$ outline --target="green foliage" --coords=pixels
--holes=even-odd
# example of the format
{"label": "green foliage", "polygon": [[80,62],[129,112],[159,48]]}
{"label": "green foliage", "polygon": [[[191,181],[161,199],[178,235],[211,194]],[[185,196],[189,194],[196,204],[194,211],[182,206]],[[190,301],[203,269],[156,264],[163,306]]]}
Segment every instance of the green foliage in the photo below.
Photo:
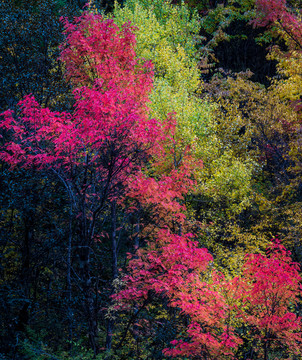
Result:
{"label": "green foliage", "polygon": [[[200,208],[200,217],[203,221],[214,222],[206,228],[206,233],[203,239],[204,243],[212,249],[224,269],[228,267],[236,271],[236,266],[246,251],[262,251],[270,238],[276,236],[284,239],[287,246],[294,250],[300,260],[300,243],[298,239],[301,233],[301,220],[299,215],[294,216],[294,212],[299,213],[300,204],[299,191],[299,157],[295,157],[299,152],[298,138],[297,133],[299,117],[289,102],[284,100],[278,91],[278,82],[268,89],[249,80],[249,73],[235,75],[222,73],[205,86],[205,92],[212,95],[214,100],[218,102],[217,115],[221,120],[217,131],[224,146],[231,148],[234,155],[250,165],[250,186],[247,199],[248,203],[246,207],[241,209],[236,217],[218,216],[214,209],[220,209],[221,215],[228,208],[222,204],[227,204],[230,200],[235,187],[231,186],[232,190],[225,197],[218,200],[204,212]],[[220,167],[215,173],[220,174]]]}
{"label": "green foliage", "polygon": [[[184,146],[189,146],[193,156],[203,160],[204,164],[203,169],[196,169],[196,175],[199,183],[197,193],[205,194],[214,198],[225,197],[229,200],[228,211],[239,213],[248,203],[247,198],[250,192],[251,164],[246,160],[235,157],[231,148],[223,144],[217,133],[219,125],[218,119],[213,115],[217,105],[205,98],[201,99],[198,95],[203,86],[200,80],[201,75],[196,58],[196,40],[199,29],[195,13],[190,19],[190,12],[184,5],[174,6],[165,1],[151,2],[147,8],[147,2],[128,1],[123,8],[116,6],[114,13],[115,21],[120,24],[126,21],[130,21],[137,25],[137,53],[144,58],[152,60],[155,67],[155,79],[154,88],[150,98],[151,116],[164,120],[168,113],[175,112],[177,121],[177,137],[183,141]],[[180,153],[184,151],[184,147],[177,149]]]}
{"label": "green foliage", "polygon": [[[176,112],[177,116],[181,112],[180,108],[190,108],[194,100],[193,95],[197,90],[200,85],[198,65],[195,58],[196,54],[196,47],[195,47],[199,32],[198,19],[196,15],[190,16],[188,9],[184,6],[177,7],[173,6],[168,2],[159,0],[155,2],[151,1],[147,8],[147,2],[133,1],[126,2],[125,7],[121,8],[117,6],[114,11],[115,21],[119,24],[130,21],[139,28],[136,30],[137,44],[136,51],[139,56],[152,61],[155,69],[155,82],[151,102],[152,115],[158,115],[163,120],[169,112]],[[186,117],[190,118],[190,113]]]}
{"label": "green foliage", "polygon": [[[154,65],[155,78],[149,104],[150,116],[164,122],[169,113],[175,113],[177,124],[176,134],[168,146],[174,146],[176,160],[180,163],[186,152],[194,160],[202,160],[203,167],[194,168],[195,189],[179,202],[186,204],[186,224],[179,231],[192,231],[202,245],[207,247],[214,256],[214,266],[228,275],[236,275],[246,253],[262,253],[272,237],[279,236],[291,250],[296,260],[302,262],[302,226],[301,87],[302,83],[301,50],[279,26],[255,30],[249,22],[255,17],[255,0],[224,1],[190,0],[183,2],[156,0],[127,0],[115,5],[110,15],[119,26],[130,20],[136,27],[136,52],[139,58],[150,60]],[[72,275],[71,301],[67,300],[67,247],[70,225],[75,237],[79,236],[69,218],[68,200],[63,190],[54,183],[52,177],[18,169],[11,173],[1,163],[0,186],[3,190],[0,197],[0,359],[29,360],[86,360],[94,358],[88,347],[87,324],[79,275],[82,264],[76,245],[71,248]],[[0,90],[0,109],[12,108],[25,94],[32,93],[43,106],[71,111],[70,86],[63,81],[64,69],[57,61],[62,34],[59,17],[79,14],[84,1],[51,0],[43,1],[1,0],[0,63],[2,83]],[[147,294],[152,303],[137,316],[121,312],[111,319],[107,310],[112,292],[111,247],[110,233],[112,226],[109,207],[96,230],[97,236],[92,245],[90,271],[94,284],[91,298],[98,322],[100,354],[95,357],[99,360],[144,359],[165,359],[161,351],[173,338],[183,338],[188,319],[152,293]],[[143,245],[157,222],[150,211],[137,210],[135,214],[125,213],[119,204],[117,211],[119,249],[118,266],[125,267],[127,262],[125,253],[133,251],[133,239],[140,237],[139,241]],[[115,321],[111,350],[105,349],[110,320]],[[93,11],[108,9],[112,1],[95,1]],[[288,1],[294,14],[298,13],[302,1]],[[159,177],[167,170],[164,166],[155,170],[151,166],[143,172],[154,171]],[[245,333],[246,340],[242,348],[244,353],[253,341],[250,334]],[[274,75],[274,61],[279,75],[269,80],[265,77]],[[139,219],[151,226],[143,232]],[[238,319],[232,319],[239,332],[242,325]],[[269,61],[265,60],[266,46],[270,47]],[[255,79],[271,87],[254,83]],[[235,75],[229,69],[243,72]]]}

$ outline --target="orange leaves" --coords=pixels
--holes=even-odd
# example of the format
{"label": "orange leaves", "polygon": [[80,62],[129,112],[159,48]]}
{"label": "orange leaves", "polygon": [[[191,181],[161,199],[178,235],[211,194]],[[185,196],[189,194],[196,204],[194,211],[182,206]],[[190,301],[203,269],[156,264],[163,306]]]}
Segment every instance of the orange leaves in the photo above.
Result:
{"label": "orange leaves", "polygon": [[[181,205],[179,201],[183,198],[184,190],[181,185],[185,183],[178,183],[171,173],[170,176],[163,176],[160,180],[156,181],[154,178],[148,177],[142,173],[141,173],[134,177],[136,178],[129,181],[129,187],[128,196],[138,202],[144,207],[153,207],[157,209],[158,214],[165,213],[168,217],[175,216],[178,221],[182,221],[186,216],[182,213],[185,209],[184,205]],[[166,218],[166,220],[166,225],[168,222]]]}

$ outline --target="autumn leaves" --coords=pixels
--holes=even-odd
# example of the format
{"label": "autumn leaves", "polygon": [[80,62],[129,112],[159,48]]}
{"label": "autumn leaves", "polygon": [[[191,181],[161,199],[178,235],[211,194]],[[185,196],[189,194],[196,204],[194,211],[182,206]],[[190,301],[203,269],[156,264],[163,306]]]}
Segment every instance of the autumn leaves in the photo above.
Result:
{"label": "autumn leaves", "polygon": [[[119,272],[118,231],[124,230],[126,241],[132,240],[136,248],[131,250],[121,278],[121,288],[112,289],[116,317],[129,319],[126,330],[149,317],[155,302],[165,303],[165,315],[168,319],[170,310],[178,313],[179,319],[174,340],[163,345],[163,356],[209,359],[256,358],[269,359],[270,354],[277,349],[287,356],[300,354],[301,334],[301,318],[294,313],[301,294],[299,268],[282,245],[276,241],[269,247],[267,255],[255,254],[246,255],[242,267],[237,270],[237,276],[224,275],[215,269],[215,259],[199,241],[203,230],[203,224],[194,217],[192,207],[186,197],[194,193],[198,185],[205,183],[197,170],[203,167],[202,154],[206,153],[205,141],[213,141],[223,148],[216,136],[220,129],[210,129],[211,117],[204,109],[208,100],[201,106],[202,100],[192,97],[196,87],[190,88],[182,99],[195,133],[188,132],[181,136],[181,130],[185,130],[188,123],[175,113],[165,114],[160,120],[149,115],[160,113],[161,104],[150,104],[150,99],[157,99],[156,94],[150,95],[153,86],[154,70],[152,63],[137,57],[135,30],[128,22],[120,26],[100,15],[86,11],[73,23],[65,22],[66,41],[62,46],[61,60],[65,63],[67,79],[72,83],[75,104],[73,112],[54,112],[39,106],[32,96],[28,96],[20,102],[20,113],[15,116],[9,110],[2,114],[0,127],[4,132],[0,158],[12,167],[20,166],[43,171],[55,177],[57,182],[64,185],[70,209],[70,226],[76,247],[81,250],[82,265],[78,276],[84,296],[83,305],[87,319],[90,345],[96,356],[99,351],[98,334],[93,312],[94,290],[90,260],[98,233],[111,239],[112,267],[111,280],[117,280]],[[198,75],[179,46],[174,52],[166,43],[161,45],[159,55],[166,67],[168,62],[164,49],[172,56],[176,55],[177,65],[196,82]],[[217,183],[225,184],[225,172],[219,172],[222,162],[227,162],[225,169],[235,169],[239,174],[234,181],[248,170],[225,153],[208,166],[209,172],[215,172]],[[174,87],[176,72],[162,66],[157,79],[157,85],[164,95],[171,93],[177,104],[180,98]],[[203,109],[208,122],[201,128],[198,116],[199,109]],[[118,225],[123,218],[131,218],[135,230],[130,234],[130,223]],[[107,336],[115,337],[112,331],[108,327]],[[107,222],[106,231],[101,228]]]}

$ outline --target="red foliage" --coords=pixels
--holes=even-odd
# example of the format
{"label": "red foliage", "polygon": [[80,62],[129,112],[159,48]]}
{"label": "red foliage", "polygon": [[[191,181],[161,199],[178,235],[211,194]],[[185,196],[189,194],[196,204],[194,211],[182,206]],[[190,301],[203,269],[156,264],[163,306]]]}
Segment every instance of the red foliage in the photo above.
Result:
{"label": "red foliage", "polygon": [[119,293],[115,298],[125,300],[124,306],[129,307],[131,302],[136,302],[148,297],[148,292],[153,290],[157,293],[166,294],[169,298],[183,282],[191,278],[191,271],[194,275],[198,271],[206,270],[210,261],[212,261],[212,257],[206,249],[201,249],[197,248],[196,243],[192,239],[192,234],[180,235],[171,234],[169,230],[163,229],[158,232],[157,239],[149,244],[148,249],[144,248],[137,251],[135,256],[129,255],[130,261],[128,269],[130,273],[124,279],[127,283],[126,289]]}
{"label": "red foliage", "polygon": [[84,12],[82,16],[75,19],[75,23],[69,23],[67,19],[63,20],[65,24],[65,33],[67,36],[65,43],[61,46],[62,51],[61,60],[65,63],[67,72],[67,78],[70,79],[75,86],[92,86],[95,79],[99,79],[104,92],[113,85],[117,83],[120,90],[127,90],[134,98],[137,104],[146,109],[146,104],[153,80],[153,67],[151,62],[137,59],[135,51],[136,40],[133,30],[135,29],[130,23],[126,23],[120,28],[110,19],[105,20],[102,16],[87,12]]}
{"label": "red foliage", "polygon": [[[61,57],[66,63],[68,76],[73,77],[74,83],[80,87],[74,89],[75,104],[73,113],[55,112],[40,107],[32,96],[25,97],[19,104],[20,111],[16,118],[11,110],[4,112],[0,121],[0,128],[4,135],[4,144],[0,150],[0,159],[12,167],[19,166],[50,171],[65,187],[71,203],[85,243],[89,243],[93,237],[96,220],[108,201],[121,200],[129,187],[129,181],[152,157],[161,155],[166,129],[157,119],[150,119],[146,103],[152,87],[153,74],[151,65],[137,58],[133,48],[135,41],[129,23],[120,30],[112,21],[103,21],[100,16],[85,12],[74,25],[66,23],[68,37]],[[86,78],[89,74],[89,56],[94,59],[93,68],[97,69],[99,78]]]}
{"label": "red foliage", "polygon": [[198,355],[202,358],[219,358],[219,356],[227,356],[232,359],[233,351],[242,341],[234,334],[234,330],[227,324],[228,308],[227,303],[219,290],[220,286],[220,277],[214,272],[210,273],[210,266],[213,259],[207,249],[198,247],[198,243],[193,240],[192,234],[178,235],[172,234],[167,230],[161,230],[158,234],[156,241],[149,243],[148,249],[139,249],[134,257],[130,255],[129,273],[124,279],[127,284],[125,289],[114,297],[121,305],[125,309],[141,303],[153,293],[167,297],[171,307],[179,308],[183,314],[189,316],[190,322],[187,331],[190,341],[176,340],[171,343],[175,348],[164,350],[165,355],[176,357],[185,356],[192,358]]}
{"label": "red foliage", "polygon": [[256,13],[257,11],[256,19],[252,20],[252,25],[261,27],[275,25],[279,27],[284,30],[289,37],[294,43],[296,47],[297,45],[301,50],[302,44],[302,25],[300,19],[288,8],[286,4],[286,0],[256,0]]}
{"label": "red foliage", "polygon": [[[165,350],[165,355],[195,357],[206,359],[232,359],[242,341],[230,323],[230,314],[234,311],[245,320],[246,325],[262,345],[264,356],[270,348],[277,345],[289,348],[293,353],[298,353],[301,340],[301,318],[295,315],[293,310],[301,293],[299,269],[297,264],[293,263],[288,252],[278,242],[271,247],[267,256],[253,254],[246,256],[242,277],[228,281],[222,276],[211,270],[212,257],[206,249],[199,247],[191,234],[177,235],[168,230],[169,222],[174,221],[184,225],[184,206],[181,202],[188,191],[195,187],[192,170],[196,164],[186,153],[177,159],[174,140],[175,120],[172,115],[163,126],[156,119],[149,119],[147,103],[152,84],[152,66],[137,59],[134,52],[135,39],[130,25],[126,24],[120,29],[110,20],[103,20],[101,16],[86,12],[73,24],[66,23],[67,40],[63,48],[62,59],[66,64],[68,76],[77,87],[74,91],[75,107],[73,114],[53,112],[40,107],[32,96],[28,96],[20,102],[20,115],[15,119],[11,111],[3,112],[0,127],[9,139],[0,150],[0,159],[13,166],[20,165],[27,168],[50,169],[64,182],[71,199],[77,198],[77,217],[82,221],[87,245],[93,237],[93,227],[103,203],[108,200],[120,200],[126,195],[142,207],[151,207],[161,219],[154,240],[148,242],[146,248],[138,250],[134,257],[129,255],[128,275],[123,278],[128,286],[115,297],[125,309],[143,302],[153,293],[167,297],[170,307],[179,308],[190,321],[187,331],[188,340],[179,339],[172,342],[174,348]],[[277,20],[283,4],[282,0],[270,21]],[[143,171],[142,164],[148,164],[150,171]],[[243,306],[239,309],[232,304],[238,302]],[[266,6],[268,2],[258,1]],[[122,186],[123,193],[117,193]],[[152,157],[153,163],[148,162]]]}
{"label": "red foliage", "polygon": [[250,328],[252,335],[261,342],[262,350],[262,355],[268,352],[270,348],[279,347],[287,349],[292,353],[297,354],[301,354],[301,346],[302,338],[301,334],[302,318],[296,315],[294,311],[296,306],[300,300],[302,294],[301,281],[301,277],[299,273],[299,264],[292,262],[290,254],[278,240],[267,250],[267,256],[259,254],[247,254],[243,268],[243,274],[240,280],[240,289],[237,294],[243,304],[239,314]]}
{"label": "red foliage", "polygon": [[[105,177],[111,167],[111,171],[119,169],[131,169],[135,162],[137,149],[143,151],[148,149],[159,139],[162,126],[158,121],[148,118],[148,111],[146,104],[152,85],[152,78],[153,74],[149,63],[142,63],[137,59],[133,48],[135,41],[129,23],[120,30],[112,21],[103,21],[100,16],[85,12],[80,18],[76,19],[76,25],[66,23],[67,42],[62,53],[62,58],[66,63],[68,77],[74,77],[76,85],[84,85],[73,90],[76,101],[73,114],[52,112],[48,109],[42,109],[32,96],[28,96],[19,103],[21,110],[20,116],[15,120],[11,111],[7,111],[1,115],[5,118],[0,122],[0,127],[10,133],[11,141],[7,142],[2,149],[0,155],[1,159],[13,166],[20,164],[25,167],[30,167],[34,166],[39,168],[53,166],[71,172],[76,167],[86,167],[93,168]],[[92,67],[97,70],[98,77],[88,83],[87,79],[90,69],[83,61],[92,58]],[[114,147],[115,158],[104,160],[104,151]],[[88,36],[91,27],[94,31]]]}
{"label": "red foliage", "polygon": [[138,304],[142,304],[144,300],[152,298],[152,293],[164,296],[169,299],[169,305],[180,309],[190,320],[187,330],[188,340],[179,339],[171,342],[173,348],[164,350],[165,355],[175,357],[184,356],[192,359],[196,358],[205,359],[235,359],[238,346],[244,343],[235,327],[231,325],[231,317],[237,317],[243,320],[243,325],[250,334],[256,352],[266,360],[270,351],[277,347],[295,354],[300,354],[301,334],[301,318],[296,315],[294,311],[301,295],[301,277],[299,273],[299,266],[291,260],[289,252],[278,242],[271,246],[267,256],[259,254],[250,254],[246,256],[242,276],[227,281],[223,275],[210,270],[210,266],[213,259],[206,249],[199,247],[190,234],[182,236],[172,234],[166,230],[161,230],[155,242],[149,244],[147,249],[139,249],[135,257],[130,256],[129,273],[124,279],[127,285],[115,298],[124,309]]}

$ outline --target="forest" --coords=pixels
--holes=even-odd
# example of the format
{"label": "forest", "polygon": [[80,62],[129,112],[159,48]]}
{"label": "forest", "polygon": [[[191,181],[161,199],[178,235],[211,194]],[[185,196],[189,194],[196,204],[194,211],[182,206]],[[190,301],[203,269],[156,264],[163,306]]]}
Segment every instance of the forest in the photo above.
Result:
{"label": "forest", "polygon": [[302,57],[302,1],[296,0],[0,0],[0,360],[302,360],[302,355]]}

